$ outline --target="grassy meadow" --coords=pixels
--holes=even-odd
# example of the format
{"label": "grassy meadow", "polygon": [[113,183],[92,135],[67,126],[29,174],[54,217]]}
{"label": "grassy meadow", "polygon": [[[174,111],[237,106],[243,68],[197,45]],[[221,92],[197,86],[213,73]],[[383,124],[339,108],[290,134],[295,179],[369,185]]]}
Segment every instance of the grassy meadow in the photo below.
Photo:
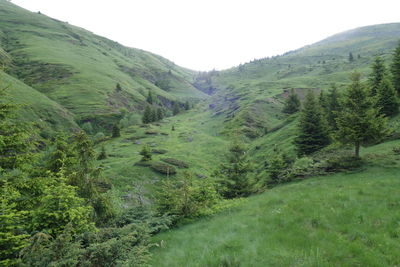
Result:
{"label": "grassy meadow", "polygon": [[162,233],[153,238],[157,245],[153,250],[152,266],[396,266],[400,264],[399,243],[400,234],[399,213],[400,196],[397,191],[400,185],[399,166],[399,156],[397,156],[397,164],[390,167],[371,166],[360,172],[352,173],[342,173],[300,181],[276,187],[262,194],[251,197],[238,207],[209,218]]}

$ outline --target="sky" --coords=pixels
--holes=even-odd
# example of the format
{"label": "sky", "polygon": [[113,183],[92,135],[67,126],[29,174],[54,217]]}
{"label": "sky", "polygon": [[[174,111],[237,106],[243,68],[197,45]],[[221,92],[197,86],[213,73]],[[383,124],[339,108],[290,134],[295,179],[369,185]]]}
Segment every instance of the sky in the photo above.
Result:
{"label": "sky", "polygon": [[143,49],[163,56],[181,66],[200,71],[226,69],[252,60],[281,54],[321,40],[336,33],[363,26],[385,23],[400,22],[400,0],[382,0],[378,1],[366,0],[111,0],[12,0],[13,3],[35,12],[39,11],[49,16],[83,28],[127,46]]}

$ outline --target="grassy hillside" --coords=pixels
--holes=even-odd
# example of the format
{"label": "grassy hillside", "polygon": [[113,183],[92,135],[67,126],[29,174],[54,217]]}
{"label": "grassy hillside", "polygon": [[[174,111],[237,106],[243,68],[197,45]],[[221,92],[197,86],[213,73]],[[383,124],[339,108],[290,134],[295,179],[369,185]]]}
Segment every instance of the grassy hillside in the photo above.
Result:
{"label": "grassy hillside", "polygon": [[[138,49],[128,48],[108,39],[96,35],[85,30],[51,18],[39,13],[33,13],[18,7],[7,1],[1,0],[0,5],[0,52],[0,58],[3,64],[7,64],[6,72],[45,95],[70,111],[78,122],[113,117],[118,118],[121,109],[138,112],[142,109],[145,98],[150,91],[168,106],[171,101],[191,99],[202,99],[207,95],[191,86],[193,72],[177,66],[172,62],[161,57]],[[121,91],[116,90],[117,82],[123,87]]]}
{"label": "grassy hillside", "polygon": [[13,102],[19,106],[20,118],[26,122],[32,123],[42,130],[42,134],[51,134],[52,131],[63,131],[78,128],[78,126],[75,122],[71,113],[58,104],[39,92],[16,79],[1,71],[0,72],[0,89],[5,88],[5,92],[9,102]]}
{"label": "grassy hillside", "polygon": [[[154,154],[153,161],[158,162],[161,158],[170,157],[186,161],[189,165],[188,170],[200,175],[209,176],[223,159],[231,135],[240,131],[247,136],[250,149],[250,156],[256,165],[257,169],[261,170],[276,146],[292,157],[296,157],[293,144],[298,122],[297,115],[290,117],[282,113],[283,102],[289,88],[294,87],[301,99],[309,88],[317,92],[330,88],[331,82],[336,82],[341,90],[349,83],[348,77],[351,71],[360,71],[367,75],[374,55],[383,55],[387,62],[390,60],[390,54],[400,35],[400,24],[390,24],[363,28],[339,34],[318,43],[273,59],[264,59],[221,72],[200,73],[197,77],[195,85],[212,95],[194,109],[143,128],[139,124],[123,130],[120,138],[109,140],[103,144],[111,156],[101,163],[105,166],[107,176],[113,179],[115,184],[129,192],[134,187],[132,181],[158,180],[165,176],[152,171],[150,167],[134,165],[141,159],[139,153],[145,143],[153,149],[166,149],[167,154]],[[289,63],[294,72],[284,78],[279,78],[279,73],[288,69]],[[301,68],[312,65],[315,71],[303,73]],[[349,51],[353,51],[355,62],[348,62]],[[330,74],[323,72],[324,64],[330,69]],[[392,125],[398,125],[398,117],[391,120]],[[157,134],[146,134],[147,130],[153,131]],[[318,57],[321,53],[330,57]],[[174,124],[176,131],[170,131]],[[377,38],[377,30],[382,39]],[[178,174],[184,170],[177,168]],[[362,58],[357,57],[357,50]]]}
{"label": "grassy hillside", "polygon": [[369,163],[363,171],[354,173],[344,173],[310,179],[276,187],[262,194],[248,198],[244,204],[227,212],[157,235],[153,240],[159,244],[153,251],[153,266],[324,266],[395,266],[400,264],[400,258],[397,252],[400,248],[398,240],[400,233],[398,213],[400,198],[397,193],[400,182],[398,174],[400,163],[400,157],[391,153],[391,147],[399,144],[399,140],[387,146],[381,145],[370,147],[364,154]]}
{"label": "grassy hillside", "polygon": [[[356,29],[335,35],[312,45],[274,57],[256,60],[224,71],[204,73],[197,77],[196,84],[204,90],[214,92],[213,101],[215,107],[228,122],[226,126],[227,130],[241,128],[246,135],[251,138],[263,136],[264,132],[274,128],[280,123],[283,116],[281,112],[282,102],[287,91],[292,88],[297,88],[301,96],[307,89],[318,90],[327,90],[334,82],[340,89],[349,83],[349,74],[353,71],[361,72],[365,80],[370,71],[370,66],[375,56],[381,56],[388,64],[391,59],[391,54],[400,39],[400,23],[392,23],[365,27]],[[354,60],[349,62],[349,53],[353,54]],[[249,118],[248,114],[253,114],[252,119]]]}
{"label": "grassy hillside", "polygon": [[98,151],[102,146],[107,150],[108,158],[99,162],[104,168],[106,176],[111,178],[118,194],[125,194],[134,190],[135,182],[140,181],[146,183],[150,181],[157,181],[161,179],[166,179],[166,176],[153,170],[148,166],[142,166],[136,164],[140,162],[142,157],[139,153],[146,144],[153,151],[151,163],[161,162],[161,159],[169,158],[173,158],[187,163],[188,168],[180,168],[175,166],[179,175],[186,170],[187,170],[201,177],[210,175],[215,169],[219,162],[223,161],[223,156],[226,151],[228,139],[220,134],[222,122],[220,119],[212,117],[212,113],[208,111],[206,103],[201,103],[194,109],[166,119],[158,123],[151,124],[146,127],[142,127],[138,125],[131,126],[123,130],[120,137],[106,141],[98,145]]}

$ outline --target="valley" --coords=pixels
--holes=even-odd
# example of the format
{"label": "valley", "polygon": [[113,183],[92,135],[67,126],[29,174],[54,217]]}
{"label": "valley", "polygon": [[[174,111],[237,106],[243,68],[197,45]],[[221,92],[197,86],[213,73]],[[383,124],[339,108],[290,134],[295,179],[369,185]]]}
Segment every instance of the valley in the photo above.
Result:
{"label": "valley", "polygon": [[[38,13],[33,13],[4,0],[0,0],[0,183],[1,194],[0,266],[339,266],[396,266],[400,264],[399,250],[400,120],[396,82],[396,53],[400,51],[400,23],[382,24],[353,29],[279,56],[257,59],[226,70],[201,72],[184,68],[165,58],[140,49],[127,47],[83,29]],[[301,129],[311,121],[322,125],[325,142],[313,143],[310,152],[300,146],[312,142],[312,133],[301,134]],[[294,112],[286,112],[291,96],[299,101]],[[360,134],[354,127],[360,120],[364,123]],[[361,115],[346,125],[345,120],[357,113]],[[349,96],[353,92],[360,100],[357,104]],[[332,112],[333,99],[337,102]],[[378,83],[375,95],[371,93]]]}

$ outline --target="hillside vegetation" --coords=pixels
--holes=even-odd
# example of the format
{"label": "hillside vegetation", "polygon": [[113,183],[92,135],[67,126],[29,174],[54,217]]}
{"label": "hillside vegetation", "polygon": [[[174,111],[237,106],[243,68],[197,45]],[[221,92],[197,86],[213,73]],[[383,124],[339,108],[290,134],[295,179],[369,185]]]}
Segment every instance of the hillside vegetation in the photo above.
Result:
{"label": "hillside vegetation", "polygon": [[32,13],[4,0],[0,0],[0,165],[0,266],[139,266],[149,264],[156,266],[333,266],[338,265],[395,266],[400,264],[398,253],[399,223],[398,171],[400,167],[400,99],[400,23],[369,26],[340,33],[314,44],[275,57],[260,59],[223,71],[197,72],[183,68],[159,56],[139,49],[125,47],[118,43],[40,13]]}
{"label": "hillside vegetation", "polygon": [[[8,1],[2,0],[0,4],[0,31],[1,63],[6,65],[6,72],[30,86],[68,110],[79,124],[86,122],[103,123],[110,128],[110,124],[115,123],[122,117],[121,112],[125,109],[129,111],[140,112],[144,107],[144,102],[149,90],[167,106],[172,106],[171,101],[180,101],[202,99],[207,95],[191,86],[193,72],[177,66],[172,62],[154,54],[142,50],[124,47],[118,43],[96,35],[88,31],[48,17],[40,13],[32,13],[16,6]],[[116,90],[116,84],[120,84],[121,90]]]}

